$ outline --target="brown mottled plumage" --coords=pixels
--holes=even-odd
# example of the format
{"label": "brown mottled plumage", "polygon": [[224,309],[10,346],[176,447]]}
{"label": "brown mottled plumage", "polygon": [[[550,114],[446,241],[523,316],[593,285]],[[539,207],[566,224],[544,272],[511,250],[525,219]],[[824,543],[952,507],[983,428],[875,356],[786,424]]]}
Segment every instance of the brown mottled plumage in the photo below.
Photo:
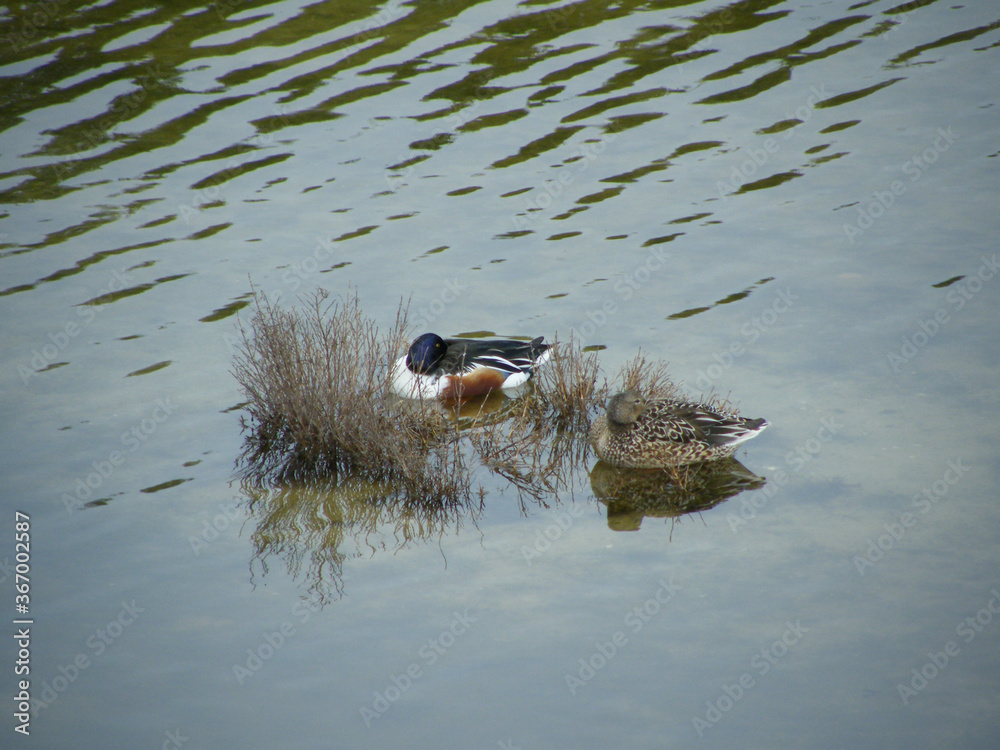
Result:
{"label": "brown mottled plumage", "polygon": [[769,425],[764,419],[748,419],[724,413],[704,405],[673,399],[645,399],[638,391],[630,390],[615,395],[608,401],[606,413],[598,417],[590,428],[590,442],[599,458],[615,466],[630,468],[659,468],[681,465],[731,456],[741,443],[754,437]]}

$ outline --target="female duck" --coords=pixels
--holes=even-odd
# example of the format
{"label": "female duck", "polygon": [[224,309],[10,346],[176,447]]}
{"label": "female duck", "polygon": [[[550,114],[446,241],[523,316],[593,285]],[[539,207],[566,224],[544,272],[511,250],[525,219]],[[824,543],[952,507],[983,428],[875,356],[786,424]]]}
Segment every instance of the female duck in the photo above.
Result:
{"label": "female duck", "polygon": [[551,353],[550,345],[544,344],[542,336],[528,342],[509,340],[443,339],[434,333],[426,333],[414,340],[407,354],[396,361],[392,369],[392,390],[407,398],[439,398],[449,400],[471,397],[497,389],[515,388],[527,382],[537,367],[548,359]]}
{"label": "female duck", "polygon": [[763,418],[748,419],[720,412],[706,406],[674,399],[646,399],[637,391],[630,390],[617,394],[608,401],[606,413],[598,417],[592,425],[589,439],[599,458],[615,466],[631,468],[662,468],[727,457],[734,453],[738,445],[756,436],[769,425]]}

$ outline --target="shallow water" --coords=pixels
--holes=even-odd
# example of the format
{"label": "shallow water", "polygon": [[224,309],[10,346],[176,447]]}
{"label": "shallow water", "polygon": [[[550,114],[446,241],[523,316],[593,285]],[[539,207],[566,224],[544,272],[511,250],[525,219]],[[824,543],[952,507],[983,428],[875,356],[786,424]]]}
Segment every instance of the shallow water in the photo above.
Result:
{"label": "shallow water", "polygon": [[[4,588],[13,597],[14,510],[31,515],[31,747],[547,747],[995,747],[1000,736],[997,369],[998,91],[1000,15],[992,2],[670,3],[169,3],[59,2],[0,11],[0,317],[5,509]],[[371,506],[373,488],[245,490],[234,477],[242,396],[228,368],[253,289],[286,306],[315,289],[358,293],[365,311],[388,326],[407,299],[413,331],[574,338],[598,349],[609,377],[640,349],[665,360],[690,392],[731,393],[746,414],[772,423],[738,458],[768,482],[691,515],[612,515],[583,471],[572,491],[524,504],[498,478],[480,507],[440,519],[404,518]]]}

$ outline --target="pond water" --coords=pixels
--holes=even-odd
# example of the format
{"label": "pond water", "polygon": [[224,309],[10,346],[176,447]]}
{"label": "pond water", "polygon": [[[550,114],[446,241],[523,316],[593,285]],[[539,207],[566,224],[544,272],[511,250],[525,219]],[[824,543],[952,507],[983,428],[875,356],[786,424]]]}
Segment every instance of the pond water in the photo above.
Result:
{"label": "pond water", "polygon": [[[3,734],[28,747],[461,748],[752,747],[995,748],[1000,738],[1000,432],[998,428],[1000,172],[1000,14],[994,2],[477,2],[76,2],[72,0],[0,9],[0,361],[4,610],[30,630],[30,718],[4,717]],[[729,393],[746,414],[772,423],[738,458],[767,481],[689,515],[608,507],[582,468],[572,490],[523,504],[501,479],[485,477],[483,506],[435,518],[400,517],[356,494],[307,485],[253,491],[234,478],[243,397],[230,371],[240,321],[255,289],[283,307],[318,289],[358,295],[367,314],[390,326],[401,299],[409,301],[412,333],[570,336],[599,352],[609,377],[640,350],[664,360],[690,393]],[[15,612],[15,511],[30,516],[30,611]],[[19,653],[7,639],[4,694],[16,697]]]}

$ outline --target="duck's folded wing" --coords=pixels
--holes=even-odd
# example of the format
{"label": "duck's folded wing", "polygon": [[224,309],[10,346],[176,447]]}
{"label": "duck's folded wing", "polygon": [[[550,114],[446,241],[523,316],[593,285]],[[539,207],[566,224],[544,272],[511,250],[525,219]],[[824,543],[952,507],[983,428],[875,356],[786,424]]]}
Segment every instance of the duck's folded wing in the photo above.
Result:
{"label": "duck's folded wing", "polygon": [[458,371],[468,372],[478,367],[490,367],[506,373],[529,372],[538,357],[548,349],[547,345],[541,344],[540,338],[529,343],[510,340],[477,341],[473,340],[464,341],[460,340],[449,341],[448,351],[441,367],[452,366]]}

